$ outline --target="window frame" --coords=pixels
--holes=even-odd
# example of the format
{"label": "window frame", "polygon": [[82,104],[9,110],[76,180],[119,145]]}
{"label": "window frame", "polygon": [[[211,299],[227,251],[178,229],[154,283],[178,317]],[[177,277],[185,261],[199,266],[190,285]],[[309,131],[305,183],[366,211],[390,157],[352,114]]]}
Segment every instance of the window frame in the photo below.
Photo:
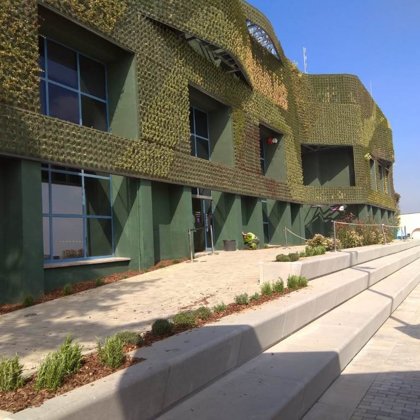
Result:
{"label": "window frame", "polygon": [[[192,123],[193,133],[190,126],[190,138],[192,138],[194,142],[194,148],[191,148],[191,155],[197,158],[210,161],[211,159],[210,131],[209,122],[209,117],[208,112],[196,106],[190,105],[190,113],[192,113],[192,119],[193,125]],[[206,115],[207,138],[200,135],[196,134],[196,121],[195,116],[196,110]],[[202,158],[197,155],[197,139],[207,142],[208,159]]]}
{"label": "window frame", "polygon": [[[77,124],[81,126],[95,129],[101,131],[106,132],[110,132],[109,107],[108,82],[108,76],[106,64],[92,57],[51,38],[44,35],[38,35],[38,39],[42,40],[44,51],[44,70],[41,70],[40,75],[40,97],[41,95],[41,86],[43,82],[45,85],[45,115],[55,118],[59,118],[50,115],[49,92],[49,85],[53,85],[71,92],[77,94],[78,102],[79,120]],[[76,57],[77,89],[62,83],[50,79],[48,69],[48,42],[52,42],[75,53]],[[104,67],[105,99],[92,95],[81,90],[80,57],[83,57],[99,64]],[[106,129],[102,130],[98,128],[90,127],[83,124],[82,96],[103,103],[105,106],[105,117]],[[62,119],[63,121],[74,123],[70,121]]]}
{"label": "window frame", "polygon": [[[41,166],[41,171],[47,173],[48,177],[47,182],[43,181],[42,183],[47,183],[48,187],[48,212],[44,212],[44,207],[42,210],[42,220],[47,219],[48,224],[49,246],[48,253],[44,248],[44,263],[57,263],[73,261],[80,261],[93,260],[101,258],[109,258],[115,256],[115,244],[112,199],[112,179],[111,175],[100,175],[88,173],[82,169],[62,168],[50,164],[46,164]],[[75,176],[80,176],[81,180],[82,196],[82,210],[81,214],[71,213],[53,213],[52,180],[53,173]],[[65,258],[54,258],[54,246],[53,223],[54,219],[82,219],[82,225],[83,257]],[[87,211],[87,204],[85,186],[85,178],[109,180],[109,199],[110,213],[108,216],[96,215],[89,215]],[[106,255],[88,256],[88,230],[87,223],[89,219],[104,220],[109,220],[111,224],[111,253]]]}

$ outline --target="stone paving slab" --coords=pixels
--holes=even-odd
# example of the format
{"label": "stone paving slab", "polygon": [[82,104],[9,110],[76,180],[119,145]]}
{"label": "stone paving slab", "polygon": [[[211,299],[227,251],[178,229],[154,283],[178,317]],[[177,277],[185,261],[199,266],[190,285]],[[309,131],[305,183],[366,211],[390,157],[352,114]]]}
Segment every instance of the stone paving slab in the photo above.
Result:
{"label": "stone paving slab", "polygon": [[343,420],[390,419],[397,420],[420,419],[420,284],[413,291],[346,368],[339,377],[305,416],[303,420],[330,420],[339,418]]}
{"label": "stone paving slab", "polygon": [[19,354],[26,370],[34,369],[48,352],[55,350],[69,333],[82,344],[86,352],[95,348],[97,340],[122,330],[144,331],[148,329],[156,318],[169,317],[183,309],[205,305],[213,306],[223,301],[227,303],[233,302],[235,296],[244,292],[252,294],[259,290],[259,274],[261,262],[272,261],[278,253],[300,251],[304,247],[272,248],[250,251],[220,252],[198,258],[193,263],[187,262],[140,275],[111,284],[0,316],[0,356],[11,356]]}

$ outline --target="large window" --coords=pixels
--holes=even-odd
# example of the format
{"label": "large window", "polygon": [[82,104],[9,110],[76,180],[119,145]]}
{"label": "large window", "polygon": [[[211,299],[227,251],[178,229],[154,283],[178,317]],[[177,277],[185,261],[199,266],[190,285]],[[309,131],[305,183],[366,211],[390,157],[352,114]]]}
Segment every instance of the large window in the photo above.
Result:
{"label": "large window", "polygon": [[39,37],[39,44],[41,75],[40,89],[41,101],[41,110],[43,114],[58,118],[78,124],[104,131],[108,131],[108,113],[106,79],[106,69],[103,64],[51,40],[44,37]]}
{"label": "large window", "polygon": [[208,160],[210,159],[210,140],[208,120],[208,114],[200,109],[191,106],[190,111],[190,119],[191,141],[191,154],[197,157]]}
{"label": "large window", "polygon": [[43,165],[42,170],[43,235],[44,241],[44,260],[51,261],[109,256],[113,255],[113,234],[111,200],[111,187],[110,176],[88,171]]}

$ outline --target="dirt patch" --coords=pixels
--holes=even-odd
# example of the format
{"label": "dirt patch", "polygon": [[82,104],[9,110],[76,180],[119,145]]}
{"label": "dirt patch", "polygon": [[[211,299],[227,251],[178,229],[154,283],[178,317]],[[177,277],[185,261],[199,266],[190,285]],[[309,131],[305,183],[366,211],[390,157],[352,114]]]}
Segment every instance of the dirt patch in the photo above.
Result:
{"label": "dirt patch", "polygon": [[[91,289],[116,282],[148,272],[153,271],[186,261],[187,257],[182,259],[168,260],[163,260],[146,270],[133,270],[119,273],[115,273],[98,279],[79,282],[71,285],[72,293],[70,294],[76,294]],[[60,288],[47,293],[40,298],[34,299],[33,305],[42,303],[60,298],[65,296],[63,288]],[[28,306],[21,303],[17,303],[13,304],[0,304],[0,315],[18,310]]]}
{"label": "dirt patch", "polygon": [[127,357],[123,365],[117,369],[113,369],[103,366],[99,361],[97,354],[83,356],[82,366],[80,370],[76,373],[68,376],[64,381],[63,385],[57,391],[49,391],[45,390],[37,391],[35,388],[35,376],[30,377],[26,382],[24,386],[15,391],[7,392],[0,392],[0,410],[3,410],[15,413],[29,407],[40,406],[43,402],[56,396],[60,395],[109,375],[117,371],[128,367],[140,362],[145,359],[138,359]]}
{"label": "dirt patch", "polygon": [[[82,368],[76,374],[70,375],[66,378],[62,386],[56,391],[37,391],[34,386],[35,382],[35,375],[27,380],[24,386],[13,392],[0,392],[0,410],[12,412],[16,412],[32,406],[39,406],[45,401],[56,396],[63,394],[81,386],[85,385],[104,377],[117,371],[128,367],[146,359],[139,359],[126,357],[125,363],[118,369],[113,369],[103,366],[98,359],[98,355],[95,353],[83,357]],[[139,348],[152,345],[154,343],[169,337],[192,329],[201,327],[209,323],[216,322],[226,316],[248,310],[292,293],[294,290],[285,289],[283,292],[273,292],[270,296],[265,295],[259,296],[258,300],[252,300],[246,305],[240,305],[236,303],[229,303],[224,310],[216,313],[212,313],[210,317],[206,319],[196,319],[196,323],[194,327],[188,328],[175,326],[171,333],[161,336],[156,336],[150,330],[141,335],[141,342],[139,345],[129,344],[125,345],[124,350],[126,353]]]}

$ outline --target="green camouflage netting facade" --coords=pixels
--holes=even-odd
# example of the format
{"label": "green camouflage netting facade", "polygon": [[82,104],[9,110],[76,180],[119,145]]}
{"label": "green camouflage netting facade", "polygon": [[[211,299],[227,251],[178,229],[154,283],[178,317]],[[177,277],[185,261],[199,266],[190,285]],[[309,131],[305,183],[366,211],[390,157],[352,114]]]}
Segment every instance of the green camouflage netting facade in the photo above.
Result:
{"label": "green camouflage netting facade", "polygon": [[[387,193],[371,190],[369,161],[364,158],[368,153],[376,158],[392,163],[394,159],[391,130],[386,119],[356,76],[346,75],[308,75],[300,73],[286,58],[269,22],[261,13],[241,0],[139,0],[135,1],[113,0],[27,0],[23,1],[3,0],[0,6],[0,43],[2,54],[0,62],[0,154],[22,157],[136,177],[142,177],[185,185],[206,187],[215,190],[292,202],[324,204],[341,203],[363,203],[395,211],[393,191]],[[38,64],[38,2],[136,55],[137,112],[138,138],[128,138],[76,125],[41,115],[40,110]],[[190,153],[189,85],[198,87],[231,107],[234,145],[234,166],[194,158]],[[323,187],[303,186],[301,144],[353,146],[356,187]],[[283,134],[287,180],[283,182],[263,176],[260,171],[259,129],[261,123]],[[223,49],[231,55],[239,65],[245,80],[238,79],[216,67],[194,51],[181,34],[189,34]],[[246,18],[262,27],[273,41],[280,59],[276,58],[252,39],[247,30]]]}

